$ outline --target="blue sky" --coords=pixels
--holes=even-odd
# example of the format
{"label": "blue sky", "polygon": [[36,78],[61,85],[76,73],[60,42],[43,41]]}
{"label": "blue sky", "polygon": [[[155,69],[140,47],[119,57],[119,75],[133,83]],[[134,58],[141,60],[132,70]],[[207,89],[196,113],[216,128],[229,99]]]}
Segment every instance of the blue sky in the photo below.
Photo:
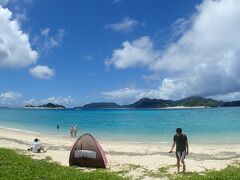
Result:
{"label": "blue sky", "polygon": [[[22,1],[14,0],[0,0],[0,37],[0,106],[21,106],[27,104],[40,104],[48,102],[60,103],[70,107],[90,102],[109,101],[115,101],[121,104],[132,102],[143,97],[170,99],[177,99],[192,95],[199,95],[221,99],[239,99],[240,83],[238,79],[239,62],[238,58],[240,46],[234,32],[238,30],[238,24],[232,26],[232,19],[236,19],[239,14],[227,14],[227,11],[239,11],[236,0],[225,1],[195,0],[180,1],[176,0],[106,0],[102,1],[94,0],[68,1],[26,0]],[[222,54],[218,53],[223,49],[227,51]],[[226,30],[219,28],[227,26]],[[225,36],[231,33],[233,36]]]}

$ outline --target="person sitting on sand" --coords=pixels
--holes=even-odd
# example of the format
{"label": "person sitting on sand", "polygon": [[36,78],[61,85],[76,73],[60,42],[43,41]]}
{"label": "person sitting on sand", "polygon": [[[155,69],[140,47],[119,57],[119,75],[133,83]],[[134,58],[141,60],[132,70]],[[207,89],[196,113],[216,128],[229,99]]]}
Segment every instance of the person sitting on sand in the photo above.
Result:
{"label": "person sitting on sand", "polygon": [[183,172],[185,172],[186,168],[186,166],[184,160],[186,155],[188,155],[189,151],[188,146],[188,142],[187,137],[186,135],[182,133],[182,129],[181,128],[177,128],[176,131],[176,135],[174,135],[173,140],[173,142],[171,150],[170,149],[169,153],[172,153],[175,146],[176,144],[176,151],[177,165],[177,169],[179,174],[180,164],[180,160],[183,166]]}
{"label": "person sitting on sand", "polygon": [[40,153],[41,151],[46,152],[46,151],[38,138],[35,138],[33,142],[32,143],[32,144],[28,150],[32,151],[34,153]]}

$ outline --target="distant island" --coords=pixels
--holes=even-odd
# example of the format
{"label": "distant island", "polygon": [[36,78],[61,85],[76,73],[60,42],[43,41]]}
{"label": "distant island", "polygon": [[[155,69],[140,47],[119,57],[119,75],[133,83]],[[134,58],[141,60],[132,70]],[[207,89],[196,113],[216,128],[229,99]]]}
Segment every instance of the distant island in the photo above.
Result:
{"label": "distant island", "polygon": [[240,101],[233,101],[231,102],[226,102],[221,106],[226,107],[231,107],[240,106]]}
{"label": "distant island", "polygon": [[93,109],[100,108],[120,108],[121,106],[115,103],[111,102],[104,102],[100,103],[93,103],[87,104],[80,108],[87,109],[92,108],[90,109],[95,108]]}
{"label": "distant island", "polygon": [[[228,102],[220,101],[209,98],[205,98],[200,96],[191,96],[189,97],[174,101],[175,100],[152,99],[148,98],[143,98],[131,104],[125,105],[120,105],[116,103],[112,102],[96,102],[83,105],[83,106],[75,107],[72,109],[126,109],[155,109],[159,108],[159,109],[163,108],[166,109],[197,108],[219,107],[233,107],[240,106],[240,101],[236,101]],[[49,103],[37,106],[31,105],[26,105],[25,108],[38,109],[66,109],[65,106],[57,104]]]}
{"label": "distant island", "polygon": [[75,107],[75,109],[111,109],[132,108],[140,109],[149,108],[193,108],[218,107],[219,107],[240,106],[240,101],[229,102],[225,102],[216,100],[210,98],[206,98],[199,96],[192,96],[186,98],[174,101],[175,100],[152,99],[148,98],[143,98],[131,104],[127,105],[120,105],[113,102],[107,102],[93,103],[87,104],[81,107]]}
{"label": "distant island", "polygon": [[26,105],[25,108],[38,109],[65,109],[65,106],[51,103],[47,103],[47,104],[40,105],[38,106],[30,105]]}

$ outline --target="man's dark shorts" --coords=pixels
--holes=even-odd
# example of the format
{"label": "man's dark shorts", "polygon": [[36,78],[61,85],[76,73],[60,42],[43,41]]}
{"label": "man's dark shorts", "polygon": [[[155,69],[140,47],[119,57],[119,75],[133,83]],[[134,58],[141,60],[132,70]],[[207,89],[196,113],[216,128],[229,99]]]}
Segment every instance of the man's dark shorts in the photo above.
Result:
{"label": "man's dark shorts", "polygon": [[186,151],[176,151],[176,158],[180,160],[184,160],[186,155]]}

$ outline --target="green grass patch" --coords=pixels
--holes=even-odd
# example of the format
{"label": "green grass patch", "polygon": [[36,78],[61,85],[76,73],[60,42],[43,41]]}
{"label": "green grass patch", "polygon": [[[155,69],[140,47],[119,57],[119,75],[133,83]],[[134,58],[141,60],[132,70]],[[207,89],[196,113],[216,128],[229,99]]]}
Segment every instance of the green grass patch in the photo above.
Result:
{"label": "green grass patch", "polygon": [[155,171],[144,168],[141,170],[143,170],[143,174],[139,179],[144,178],[142,177],[159,178],[165,178],[171,180],[240,180],[240,163],[238,162],[228,166],[224,169],[218,171],[216,170],[207,170],[199,173],[195,172],[189,172],[177,174],[173,174],[169,173],[169,169],[177,166],[172,166],[174,165],[160,167],[159,169]]}
{"label": "green grass patch", "polygon": [[132,171],[134,171],[138,169],[143,169],[143,167],[139,165],[133,164],[128,164],[120,168],[120,170],[116,171],[115,172],[123,177],[125,177],[127,179],[132,179],[130,175],[129,177],[129,173]]}
{"label": "green grass patch", "polygon": [[52,161],[52,158],[50,156],[46,156],[44,160],[46,161],[50,161],[48,162]]}
{"label": "green grass patch", "polygon": [[120,180],[125,179],[116,173],[107,170],[97,169],[90,172],[86,172],[83,170],[72,167],[65,167],[53,162],[46,162],[51,159],[49,157],[44,160],[37,160],[33,159],[28,155],[20,154],[15,151],[10,149],[0,148],[0,179],[36,179],[47,180],[52,179],[67,180],[65,179],[72,180],[78,179],[85,180],[102,180],[100,179],[109,180]]}
{"label": "green grass patch", "polygon": [[175,180],[193,180],[191,179],[198,180],[240,180],[240,165],[238,164],[234,164],[236,165],[230,165],[224,169],[218,171],[214,170],[210,170],[200,173],[187,173],[180,175],[175,178]]}
{"label": "green grass patch", "polygon": [[146,176],[154,178],[161,178],[165,177],[169,178],[173,177],[168,171],[171,166],[165,166],[161,167],[156,171],[145,169],[144,170],[144,176]]}

